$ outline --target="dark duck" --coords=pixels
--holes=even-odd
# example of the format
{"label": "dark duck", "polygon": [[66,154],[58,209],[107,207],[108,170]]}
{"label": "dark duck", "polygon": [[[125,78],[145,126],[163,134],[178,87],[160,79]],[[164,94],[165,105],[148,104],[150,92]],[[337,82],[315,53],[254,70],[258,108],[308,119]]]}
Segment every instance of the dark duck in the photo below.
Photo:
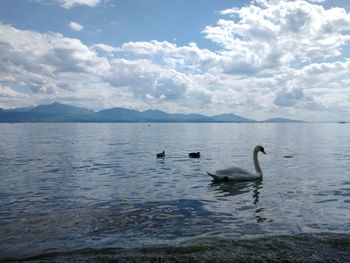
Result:
{"label": "dark duck", "polygon": [[162,152],[157,154],[157,156],[156,154],[157,158],[164,158],[165,157],[165,153],[163,150]]}
{"label": "dark duck", "polygon": [[200,152],[191,152],[190,154],[189,152],[189,157],[192,158],[200,158]]}

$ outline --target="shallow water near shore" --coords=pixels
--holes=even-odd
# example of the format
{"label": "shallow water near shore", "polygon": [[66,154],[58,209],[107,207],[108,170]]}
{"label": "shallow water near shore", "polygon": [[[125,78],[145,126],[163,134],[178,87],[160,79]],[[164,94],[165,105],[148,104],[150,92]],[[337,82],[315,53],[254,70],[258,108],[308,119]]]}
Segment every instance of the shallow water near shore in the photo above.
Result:
{"label": "shallow water near shore", "polygon": [[[302,260],[306,258],[310,261],[327,260],[333,255],[333,262],[349,261],[350,227],[350,125],[327,124],[151,124],[0,124],[0,259],[57,259],[63,261],[68,258],[106,260],[116,259],[135,260],[239,260]],[[253,171],[252,152],[255,144],[262,144],[268,154],[258,156],[265,177],[261,182],[233,183],[213,183],[206,172],[235,165]],[[188,152],[201,152],[201,159],[188,159]],[[165,159],[157,159],[155,154],[164,150],[166,154]],[[261,255],[263,250],[270,252]]]}

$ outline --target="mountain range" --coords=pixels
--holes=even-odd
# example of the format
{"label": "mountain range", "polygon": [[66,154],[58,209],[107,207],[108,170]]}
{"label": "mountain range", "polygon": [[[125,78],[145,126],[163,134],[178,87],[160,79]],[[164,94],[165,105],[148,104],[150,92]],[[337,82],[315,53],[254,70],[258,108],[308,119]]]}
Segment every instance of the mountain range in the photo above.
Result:
{"label": "mountain range", "polygon": [[[0,109],[0,122],[51,122],[221,122],[244,123],[253,123],[258,121],[240,116],[231,113],[209,116],[198,114],[176,114],[168,113],[158,110],[153,110],[139,111],[130,109],[120,108],[121,107],[106,109],[95,112],[88,109],[54,102],[54,103],[47,105],[41,105],[33,107],[10,109]],[[302,122],[294,120],[278,118],[262,121],[265,122]]]}

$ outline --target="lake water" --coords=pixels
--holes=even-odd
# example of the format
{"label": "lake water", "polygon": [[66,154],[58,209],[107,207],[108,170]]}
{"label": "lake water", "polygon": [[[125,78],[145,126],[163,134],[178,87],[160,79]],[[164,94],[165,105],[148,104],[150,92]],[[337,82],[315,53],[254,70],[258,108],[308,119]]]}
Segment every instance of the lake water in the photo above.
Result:
{"label": "lake water", "polygon": [[[227,260],[240,259],[277,261],[289,259],[315,261],[341,262],[350,261],[350,124],[150,124],[0,124],[0,259],[54,260],[79,259],[109,260],[113,259],[136,260]],[[256,144],[263,145],[268,154],[258,156],[264,175],[263,182],[235,183],[213,183],[206,172],[235,165],[253,171],[252,152]],[[201,159],[189,159],[187,153],[201,151]],[[167,153],[165,159],[157,159],[155,154],[163,150]]]}

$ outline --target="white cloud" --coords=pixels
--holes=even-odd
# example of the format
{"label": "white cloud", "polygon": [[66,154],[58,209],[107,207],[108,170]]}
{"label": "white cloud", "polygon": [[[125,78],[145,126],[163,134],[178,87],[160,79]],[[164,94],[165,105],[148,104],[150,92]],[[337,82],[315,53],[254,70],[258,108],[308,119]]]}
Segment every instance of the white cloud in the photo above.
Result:
{"label": "white cloud", "polygon": [[22,107],[27,104],[25,102],[31,100],[28,94],[25,94],[14,90],[8,87],[4,86],[0,86],[0,108],[7,108]]}
{"label": "white cloud", "polygon": [[18,92],[8,87],[4,87],[0,86],[0,97],[5,98],[24,98],[28,97],[28,95],[20,92]]}
{"label": "white cloud", "polygon": [[155,100],[160,101],[165,99],[170,100],[177,100],[183,98],[184,94],[186,91],[186,76],[173,70],[164,69],[146,60],[139,60],[131,61],[123,59],[113,59],[111,62],[111,70],[108,74],[103,76],[103,80],[107,82],[112,86],[117,87],[121,87],[126,89],[133,94],[135,98],[139,98],[143,100]]}
{"label": "white cloud", "polygon": [[299,88],[294,88],[291,90],[286,90],[284,89],[278,92],[276,97],[274,101],[276,105],[284,107],[288,107],[295,106],[299,101],[303,99],[304,95],[303,90]]}
{"label": "white cloud", "polygon": [[77,6],[84,6],[95,7],[101,4],[102,2],[102,0],[35,0],[33,1],[45,3],[50,3],[54,2],[57,3],[64,8],[69,9],[70,9]]}
{"label": "white cloud", "polygon": [[308,0],[309,2],[314,3],[322,3],[326,1],[327,0]]}
{"label": "white cloud", "polygon": [[217,68],[224,60],[224,58],[216,53],[206,49],[201,49],[194,43],[189,43],[189,45],[179,47],[175,44],[170,43],[166,41],[161,42],[153,40],[149,42],[128,42],[123,44],[120,49],[115,50],[119,52],[126,52],[132,53],[137,56],[146,56],[147,58],[167,67],[171,67],[177,70],[186,72],[190,71],[199,72],[214,71],[221,70]]}
{"label": "white cloud", "polygon": [[76,39],[66,38],[59,34],[42,34],[30,31],[19,30],[7,25],[0,25],[0,82],[16,84],[29,87],[35,92],[54,93],[59,89],[58,83],[66,81],[60,75],[69,74],[83,75],[90,74],[95,75],[102,71],[108,70],[109,64],[105,58],[97,56],[93,51]]}
{"label": "white cloud", "polygon": [[85,28],[81,25],[77,23],[72,21],[72,22],[69,23],[69,27],[73,30],[76,31],[80,31],[84,29]]}
{"label": "white cloud", "polygon": [[101,2],[101,0],[59,0],[59,2],[63,7],[68,9],[79,5],[84,5],[92,7],[94,7],[100,4]]}
{"label": "white cloud", "polygon": [[272,69],[276,69],[282,66],[289,66],[296,61],[307,63],[316,59],[324,59],[341,55],[341,48],[350,40],[350,36],[344,32],[350,29],[350,15],[344,9],[334,8],[326,10],[321,6],[298,0],[299,1],[259,1],[265,5],[260,6],[252,5],[239,9],[235,8],[222,11],[221,13],[227,15],[233,15],[233,19],[220,19],[215,26],[207,26],[203,32],[207,38],[215,42],[223,48],[222,54],[232,59],[227,61],[226,71],[233,73],[238,69],[244,67],[249,72],[257,72]]}
{"label": "white cloud", "polygon": [[15,90],[8,90],[13,85],[30,87],[34,94],[19,99],[7,96],[6,102],[0,101],[4,105],[9,105],[11,98],[13,105],[39,103],[46,100],[57,100],[97,108],[119,106],[139,109],[156,108],[174,112],[194,112],[212,114],[232,111],[238,114],[257,119],[281,114],[286,117],[306,119],[315,115],[321,118],[321,113],[328,116],[335,116],[341,111],[350,113],[350,60],[344,57],[343,49],[349,45],[350,35],[350,14],[340,8],[326,9],[321,5],[302,0],[290,1],[272,1],[260,0],[246,7],[228,9],[221,12],[223,19],[218,20],[216,26],[207,26],[203,31],[204,36],[218,45],[218,50],[201,49],[196,43],[181,46],[165,41],[128,42],[118,46],[113,46],[102,43],[88,46],[77,39],[67,38],[60,34],[50,33],[45,34],[17,29],[11,26],[0,24],[0,87],[7,87],[6,95]]}
{"label": "white cloud", "polygon": [[[133,98],[139,105],[167,101],[176,101],[185,96],[187,88],[186,75],[171,69],[166,69],[148,60],[134,60],[114,59],[98,55],[95,51],[96,46],[88,47],[76,39],[66,38],[59,34],[42,34],[30,31],[19,30],[7,25],[0,25],[0,82],[9,85],[20,85],[30,87],[34,93],[33,98],[39,100],[46,96],[46,98],[55,97],[64,100],[76,98],[90,102],[95,99],[94,105],[101,105],[95,100],[102,100],[111,101],[108,95],[100,97],[100,91],[104,89],[104,94],[118,94],[119,98],[127,97],[129,101]],[[106,49],[107,45],[97,46]]]}
{"label": "white cloud", "polygon": [[91,46],[92,49],[96,51],[103,51],[107,53],[111,53],[119,51],[119,49],[106,44],[101,43],[99,44],[95,44]]}

